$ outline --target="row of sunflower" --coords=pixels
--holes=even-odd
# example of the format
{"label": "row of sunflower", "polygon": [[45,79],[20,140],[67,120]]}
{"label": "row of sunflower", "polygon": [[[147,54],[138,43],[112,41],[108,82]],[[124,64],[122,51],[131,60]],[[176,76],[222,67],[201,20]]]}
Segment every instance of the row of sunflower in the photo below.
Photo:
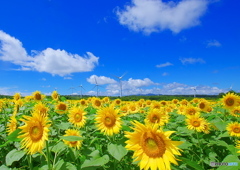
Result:
{"label": "row of sunflower", "polygon": [[154,170],[177,169],[214,169],[210,163],[213,162],[236,162],[231,168],[236,170],[240,168],[239,154],[240,144],[239,140],[240,134],[240,125],[239,121],[240,113],[240,96],[230,93],[226,94],[223,98],[217,101],[210,101],[203,99],[195,98],[191,101],[175,99],[171,101],[154,101],[142,99],[138,101],[124,101],[117,99],[112,101],[107,97],[102,98],[90,97],[88,99],[74,100],[67,100],[62,97],[55,91],[51,94],[52,99],[47,98],[38,91],[31,94],[33,95],[22,98],[20,94],[16,93],[13,100],[5,99],[0,100],[1,122],[1,139],[0,148],[1,152],[0,161],[0,168],[11,169],[85,169],[89,168],[96,169],[150,169]]}

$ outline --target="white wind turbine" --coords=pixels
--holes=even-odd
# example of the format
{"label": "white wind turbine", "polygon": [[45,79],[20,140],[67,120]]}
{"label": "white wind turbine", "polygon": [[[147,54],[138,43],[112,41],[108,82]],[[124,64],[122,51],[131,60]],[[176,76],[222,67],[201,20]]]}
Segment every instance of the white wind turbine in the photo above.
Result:
{"label": "white wind turbine", "polygon": [[95,76],[94,75],[95,82],[95,86],[91,89],[93,90],[96,86],[97,90],[97,98],[98,96],[99,89],[98,91],[99,84],[98,84]]}
{"label": "white wind turbine", "polygon": [[84,87],[83,88],[82,84],[78,87],[80,87],[81,97],[82,99],[82,90],[85,90],[86,91]]}
{"label": "white wind turbine", "polygon": [[193,87],[194,93],[194,98],[196,98],[196,87],[197,86]]}
{"label": "white wind turbine", "polygon": [[72,94],[73,96],[73,91],[75,88],[73,86],[68,89],[71,90],[72,90]]}
{"label": "white wind turbine", "polygon": [[119,76],[113,75],[118,78],[119,82],[120,90],[120,97],[122,97],[122,78],[125,76],[127,72],[126,72],[121,76]]}

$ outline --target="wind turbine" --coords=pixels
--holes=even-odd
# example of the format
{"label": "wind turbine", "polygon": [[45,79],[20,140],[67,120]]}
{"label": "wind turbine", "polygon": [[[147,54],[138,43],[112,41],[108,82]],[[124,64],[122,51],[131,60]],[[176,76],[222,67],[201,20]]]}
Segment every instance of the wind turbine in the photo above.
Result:
{"label": "wind turbine", "polygon": [[119,76],[113,75],[118,78],[120,87],[120,97],[122,97],[122,81],[121,81],[124,76],[125,76],[127,72],[126,72],[121,76]]}
{"label": "wind turbine", "polygon": [[85,89],[82,85],[82,84],[79,86],[81,90],[80,89],[81,95],[81,99],[82,97],[82,90],[86,90]]}
{"label": "wind turbine", "polygon": [[194,98],[196,98],[196,87],[193,87],[194,93]]}
{"label": "wind turbine", "polygon": [[97,87],[97,98],[98,96],[98,90],[99,84],[98,84],[95,76],[94,75],[95,82],[95,86],[91,89],[95,89],[93,88]]}
{"label": "wind turbine", "polygon": [[73,90],[76,89],[72,86],[73,87],[68,88],[72,90],[72,96],[73,94]]}

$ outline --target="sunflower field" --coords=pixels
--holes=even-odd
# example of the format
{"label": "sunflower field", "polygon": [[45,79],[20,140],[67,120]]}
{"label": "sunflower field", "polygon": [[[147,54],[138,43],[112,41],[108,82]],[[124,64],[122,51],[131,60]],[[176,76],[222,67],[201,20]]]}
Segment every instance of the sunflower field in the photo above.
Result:
{"label": "sunflower field", "polygon": [[86,170],[104,169],[115,170],[133,170],[137,169],[166,170],[190,170],[194,169],[201,170],[209,169],[226,170],[240,170],[240,98],[237,94],[229,93],[225,94],[221,99],[214,101],[208,100],[201,98],[195,98],[191,101],[174,99],[170,101],[145,100],[141,99],[138,101],[123,101],[120,99],[111,100],[107,97],[102,98],[94,97],[78,100],[69,100],[59,95],[57,91],[52,92],[51,98],[45,96],[38,91],[29,96],[23,97],[18,93],[15,94],[13,99],[0,99],[0,170],[17,170],[21,169],[40,170],[77,170],[81,169]]}

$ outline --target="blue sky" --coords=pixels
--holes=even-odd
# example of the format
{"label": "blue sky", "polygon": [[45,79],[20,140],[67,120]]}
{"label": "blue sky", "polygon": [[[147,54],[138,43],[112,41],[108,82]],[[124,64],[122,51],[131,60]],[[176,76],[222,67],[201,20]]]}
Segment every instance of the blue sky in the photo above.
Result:
{"label": "blue sky", "polygon": [[80,95],[81,91],[80,85],[84,86],[83,94],[96,95],[97,88],[94,88],[96,81],[99,86],[99,95],[120,95],[120,89],[119,82],[116,76],[125,74],[122,80],[122,95],[155,93],[159,94],[194,94],[194,88],[197,94],[216,94],[230,90],[240,92],[240,83],[239,79],[240,65],[240,13],[239,8],[240,2],[236,0],[175,0],[171,1],[163,0],[107,0],[103,1],[93,0],[84,1],[72,0],[2,0],[0,4],[0,94],[11,95],[19,91],[22,95],[28,95],[37,90],[49,95],[55,88],[62,95],[75,93]]}

